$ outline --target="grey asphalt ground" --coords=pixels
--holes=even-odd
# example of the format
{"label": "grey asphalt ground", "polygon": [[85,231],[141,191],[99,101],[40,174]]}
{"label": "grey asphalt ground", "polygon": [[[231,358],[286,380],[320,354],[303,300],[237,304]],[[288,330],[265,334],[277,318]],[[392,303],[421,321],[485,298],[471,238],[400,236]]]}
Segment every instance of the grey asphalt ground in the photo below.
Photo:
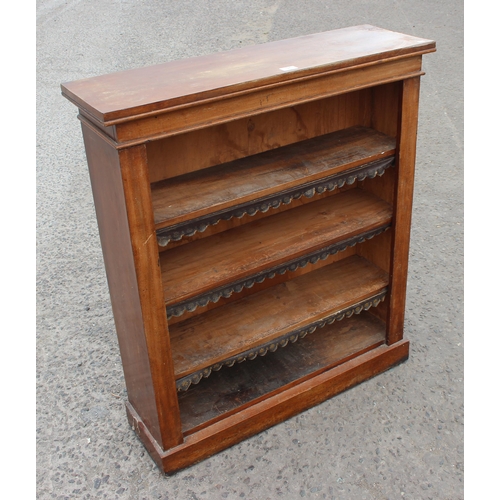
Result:
{"label": "grey asphalt ground", "polygon": [[[463,6],[459,1],[348,0],[334,1],[321,0],[227,1],[40,0],[37,6],[37,499],[292,499],[460,499],[464,497],[463,480],[464,359],[463,333]],[[171,477],[161,474],[127,423],[124,405],[126,392],[112,316],[77,109],[60,95],[61,82],[193,56],[359,24],[368,24],[436,40],[438,52],[423,57],[426,74],[422,79],[416,178],[405,332],[412,345],[408,362]]]}

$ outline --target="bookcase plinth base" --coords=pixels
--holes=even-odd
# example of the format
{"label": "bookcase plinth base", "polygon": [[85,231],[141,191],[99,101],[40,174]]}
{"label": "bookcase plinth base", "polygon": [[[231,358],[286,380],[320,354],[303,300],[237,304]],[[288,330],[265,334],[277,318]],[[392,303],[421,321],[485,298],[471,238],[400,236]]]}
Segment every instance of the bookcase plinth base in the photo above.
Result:
{"label": "bookcase plinth base", "polygon": [[249,437],[269,428],[399,364],[407,360],[409,355],[409,340],[403,340],[389,346],[385,344],[303,382],[283,392],[272,396],[256,404],[185,437],[183,444],[164,451],[151,434],[133,407],[127,401],[126,408],[129,422],[155,462],[164,473],[170,474],[194,464],[222,450],[230,447]]}

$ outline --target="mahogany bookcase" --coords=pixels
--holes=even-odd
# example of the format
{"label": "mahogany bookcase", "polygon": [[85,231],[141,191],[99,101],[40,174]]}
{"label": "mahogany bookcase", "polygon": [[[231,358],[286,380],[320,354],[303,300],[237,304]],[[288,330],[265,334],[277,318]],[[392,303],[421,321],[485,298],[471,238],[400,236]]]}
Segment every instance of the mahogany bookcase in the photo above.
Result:
{"label": "mahogany bookcase", "polygon": [[65,83],[61,93],[78,107],[128,398],[126,406],[129,422],[163,472],[171,473],[194,463],[286,419],[406,360],[410,347],[403,334],[422,54],[435,51],[435,42],[370,26],[362,25]]}

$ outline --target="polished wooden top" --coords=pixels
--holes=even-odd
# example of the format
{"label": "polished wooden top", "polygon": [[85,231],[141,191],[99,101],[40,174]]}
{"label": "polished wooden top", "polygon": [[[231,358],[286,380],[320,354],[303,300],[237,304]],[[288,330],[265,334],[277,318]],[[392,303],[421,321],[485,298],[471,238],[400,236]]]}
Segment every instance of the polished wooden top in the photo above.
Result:
{"label": "polished wooden top", "polygon": [[104,124],[130,120],[143,115],[157,112],[181,105],[188,106],[193,103],[243,92],[251,92],[266,86],[274,86],[280,83],[315,76],[382,60],[398,58],[435,51],[434,41],[394,32],[368,25],[362,25],[226,51],[204,56],[174,61],[148,67],[128,70],[61,84],[62,94],[79,107]]}

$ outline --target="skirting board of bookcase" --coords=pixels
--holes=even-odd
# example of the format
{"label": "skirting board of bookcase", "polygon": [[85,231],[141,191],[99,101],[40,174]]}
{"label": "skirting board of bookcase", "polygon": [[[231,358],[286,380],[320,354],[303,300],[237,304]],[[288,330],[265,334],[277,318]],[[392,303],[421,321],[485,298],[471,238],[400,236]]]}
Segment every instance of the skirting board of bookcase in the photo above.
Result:
{"label": "skirting board of bookcase", "polygon": [[196,432],[186,436],[183,443],[166,451],[162,450],[130,403],[126,401],[126,407],[129,423],[141,440],[152,458],[163,472],[170,474],[204,459],[257,433],[265,430],[395,366],[407,360],[409,355],[409,340],[402,340],[389,346],[384,344],[294,386],[259,402]]}

